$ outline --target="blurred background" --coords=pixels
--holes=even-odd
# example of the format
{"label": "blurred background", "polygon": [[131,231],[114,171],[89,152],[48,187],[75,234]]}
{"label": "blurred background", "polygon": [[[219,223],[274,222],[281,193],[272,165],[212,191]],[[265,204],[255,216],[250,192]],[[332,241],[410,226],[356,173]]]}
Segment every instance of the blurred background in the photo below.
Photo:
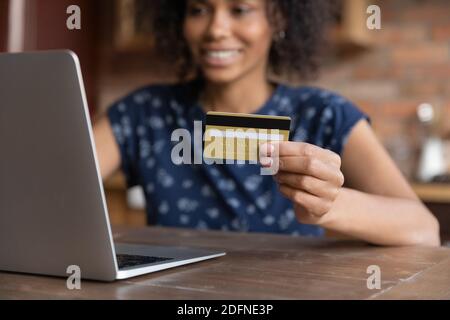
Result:
{"label": "blurred background", "polygon": [[[327,35],[329,43],[324,49],[323,66],[319,78],[307,84],[317,85],[340,93],[354,102],[371,117],[374,130],[414,188],[419,196],[440,220],[442,239],[450,241],[450,0],[339,0],[339,8]],[[161,63],[157,53],[153,49],[151,0],[0,0],[0,51],[21,51],[69,48],[76,52],[80,57],[91,113],[94,119],[104,112],[112,102],[134,89],[143,85],[160,82],[172,82],[176,80],[172,68]],[[112,222],[116,224],[145,225],[145,215],[138,201],[133,201],[133,194],[126,193],[123,178],[118,174],[105,184]],[[381,9],[381,30],[369,30],[366,25],[368,5],[377,4]],[[66,11],[70,5],[78,5],[81,10],[81,30],[67,30],[66,21],[69,16]]]}

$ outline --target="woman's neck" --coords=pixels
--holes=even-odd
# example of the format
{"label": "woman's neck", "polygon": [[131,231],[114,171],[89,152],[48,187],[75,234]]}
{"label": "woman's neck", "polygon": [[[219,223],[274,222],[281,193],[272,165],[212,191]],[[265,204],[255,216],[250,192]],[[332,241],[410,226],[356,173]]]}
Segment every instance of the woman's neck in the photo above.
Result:
{"label": "woman's neck", "polygon": [[200,99],[205,111],[215,111],[237,113],[253,113],[259,110],[267,101],[272,95],[275,88],[267,79],[263,77],[256,78],[247,78],[232,82],[233,83],[222,84],[206,82],[204,86],[202,95]]}

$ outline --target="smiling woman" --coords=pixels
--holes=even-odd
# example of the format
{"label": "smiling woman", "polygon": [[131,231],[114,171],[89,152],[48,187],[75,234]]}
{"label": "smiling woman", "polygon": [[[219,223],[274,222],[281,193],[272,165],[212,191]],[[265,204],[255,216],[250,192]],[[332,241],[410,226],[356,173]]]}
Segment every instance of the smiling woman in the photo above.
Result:
{"label": "smiling woman", "polygon": [[193,59],[201,69],[204,76],[212,82],[220,83],[234,81],[243,74],[259,72],[258,78],[264,79],[268,54],[272,41],[272,30],[266,17],[266,8],[264,2],[258,1],[249,1],[231,4],[224,0],[215,6],[198,1],[189,1],[186,10],[187,14],[184,23],[184,36],[187,42]]}
{"label": "smiling woman", "polygon": [[[119,167],[124,171],[129,187],[140,185],[144,188],[147,206],[148,222],[152,224],[208,229],[283,233],[287,234],[321,236],[326,229],[381,245],[439,245],[438,222],[417,198],[405,179],[376,138],[368,122],[368,117],[346,98],[324,89],[304,86],[296,87],[274,81],[270,74],[281,76],[292,75],[305,79],[314,75],[330,1],[312,0],[158,0],[155,12],[156,46],[161,55],[179,69],[179,83],[154,85],[137,90],[113,105],[95,128],[100,163],[104,178]],[[260,146],[259,164],[176,165],[171,158],[171,134],[179,129],[193,137],[197,121],[205,122],[209,111],[291,117],[291,140]],[[274,177],[261,175],[261,169],[272,165],[279,169]],[[194,154],[201,153],[194,144]]]}
{"label": "smiling woman", "polygon": [[[323,33],[336,7],[329,1],[320,0],[314,1],[302,1],[288,0],[276,1],[270,0],[266,2],[256,0],[234,1],[221,1],[228,6],[233,16],[244,28],[239,29],[248,33],[255,32],[254,28],[247,30],[250,21],[254,25],[270,27],[271,37],[270,41],[275,40],[270,50],[266,50],[270,59],[269,66],[274,74],[287,76],[291,75],[305,79],[314,76],[318,66],[318,57],[324,40]],[[175,61],[178,66],[179,75],[183,78],[195,71],[196,67],[192,60],[192,55],[185,38],[184,30],[180,28],[185,20],[185,13],[187,13],[186,26],[192,29],[195,25],[201,28],[201,23],[208,20],[204,19],[209,15],[214,14],[213,9],[207,1],[195,0],[197,1],[155,1],[154,12],[159,13],[155,17],[155,39],[157,48],[163,58],[172,63]],[[260,46],[268,46],[267,41]],[[259,26],[256,31],[261,32]]]}

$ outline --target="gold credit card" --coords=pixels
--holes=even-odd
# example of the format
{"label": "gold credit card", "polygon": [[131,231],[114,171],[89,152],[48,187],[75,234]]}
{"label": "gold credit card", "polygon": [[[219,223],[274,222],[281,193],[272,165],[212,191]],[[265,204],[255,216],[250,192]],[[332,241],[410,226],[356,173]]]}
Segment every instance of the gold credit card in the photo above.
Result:
{"label": "gold credit card", "polygon": [[204,159],[247,161],[256,163],[259,158],[259,146],[264,143],[280,141],[288,141],[289,137],[291,121],[291,117],[260,115],[218,112],[208,112],[206,119],[206,129],[204,137],[205,142],[204,151]]}

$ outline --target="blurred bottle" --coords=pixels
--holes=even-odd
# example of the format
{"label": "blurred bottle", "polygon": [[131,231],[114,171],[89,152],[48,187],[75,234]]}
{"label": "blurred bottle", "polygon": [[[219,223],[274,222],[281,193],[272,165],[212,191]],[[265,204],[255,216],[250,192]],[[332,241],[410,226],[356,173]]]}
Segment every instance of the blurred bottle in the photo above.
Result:
{"label": "blurred bottle", "polygon": [[136,186],[132,188],[130,188],[127,192],[127,202],[128,206],[130,209],[139,210],[145,210],[146,206],[146,201],[144,192],[141,186]]}
{"label": "blurred bottle", "polygon": [[442,140],[439,136],[435,127],[436,121],[436,116],[435,111],[432,105],[428,103],[419,104],[417,111],[417,115],[421,125],[423,134],[423,139],[422,148],[419,161],[417,175],[417,179],[422,182],[431,182],[435,177],[446,173],[446,165],[444,157],[444,145]]}

